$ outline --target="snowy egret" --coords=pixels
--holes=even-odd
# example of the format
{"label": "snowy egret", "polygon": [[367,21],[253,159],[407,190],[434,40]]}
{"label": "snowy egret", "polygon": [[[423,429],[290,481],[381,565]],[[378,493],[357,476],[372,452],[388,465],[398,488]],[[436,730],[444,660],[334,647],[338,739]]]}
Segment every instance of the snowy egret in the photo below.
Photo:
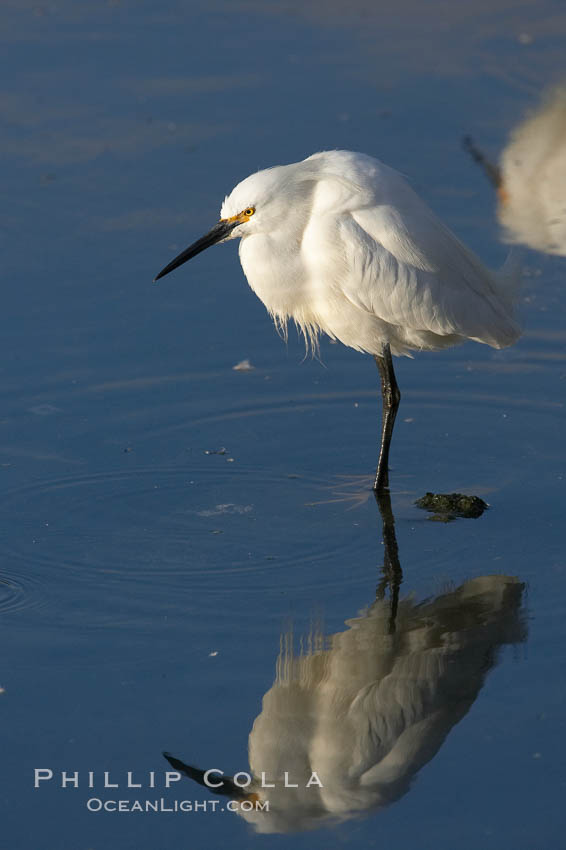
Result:
{"label": "snowy egret", "polygon": [[512,131],[510,140],[502,153],[499,166],[492,163],[468,136],[463,142],[474,158],[484,169],[490,181],[498,191],[498,218],[505,231],[506,241],[525,245],[546,253],[566,256],[566,86],[562,85],[545,94],[537,110]]}
{"label": "snowy egret", "polygon": [[514,285],[511,276],[493,274],[443,225],[400,174],[368,155],[344,151],[317,152],[304,161],[260,171],[242,180],[224,200],[219,223],[179,255],[156,276],[158,280],[213,244],[240,236],[240,259],[247,280],[283,332],[292,318],[314,350],[321,331],[358,351],[373,354],[380,373],[383,405],[381,440],[374,489],[379,492],[389,487],[388,466],[389,448],[400,397],[391,355],[409,355],[412,350],[438,350],[470,339],[499,349],[513,343],[521,333],[514,315]]}
{"label": "snowy egret", "polygon": [[[233,798],[233,809],[262,833],[283,833],[327,826],[376,811],[397,801],[408,792],[417,773],[435,756],[452,728],[467,714],[479,694],[489,671],[495,666],[499,647],[526,639],[521,613],[522,582],[513,577],[490,575],[472,579],[453,590],[418,604],[412,597],[398,604],[395,633],[391,633],[389,604],[379,599],[358,616],[346,622],[348,629],[331,636],[328,642],[317,630],[309,638],[310,651],[294,655],[292,635],[283,634],[274,683],[263,699],[262,710],[255,720],[248,739],[249,772],[231,777],[215,772],[206,777],[205,772],[165,753],[170,765],[201,785],[216,784],[209,791]],[[269,810],[260,808],[268,800]]]}

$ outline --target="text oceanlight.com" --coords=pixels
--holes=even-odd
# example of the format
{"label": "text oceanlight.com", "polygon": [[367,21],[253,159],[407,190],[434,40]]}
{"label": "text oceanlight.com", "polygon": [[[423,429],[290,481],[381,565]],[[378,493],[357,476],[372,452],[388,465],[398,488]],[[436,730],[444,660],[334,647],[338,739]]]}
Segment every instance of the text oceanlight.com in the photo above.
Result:
{"label": "text oceanlight.com", "polygon": [[142,812],[146,813],[151,812],[213,813],[228,811],[232,812],[251,811],[269,811],[269,800],[243,800],[239,801],[233,800],[224,801],[216,800],[201,801],[193,800],[179,800],[167,801],[163,798],[156,800],[103,800],[99,798],[90,798],[86,803],[86,808],[91,812],[114,812],[123,813]]}

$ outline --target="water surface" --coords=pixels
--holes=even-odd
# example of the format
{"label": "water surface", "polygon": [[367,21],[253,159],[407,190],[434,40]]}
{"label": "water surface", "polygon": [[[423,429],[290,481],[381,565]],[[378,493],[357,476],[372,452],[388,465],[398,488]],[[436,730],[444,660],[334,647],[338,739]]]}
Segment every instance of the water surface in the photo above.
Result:
{"label": "water surface", "polygon": [[[474,4],[473,10],[444,3],[345,4],[152,2],[62,3],[6,3],[2,12],[2,175],[7,203],[1,217],[4,280],[0,611],[6,654],[1,676],[4,738],[3,832],[9,848],[55,849],[247,846],[268,841],[295,848],[347,846],[549,848],[561,844],[563,685],[558,671],[564,658],[565,316],[564,260],[526,253],[524,339],[505,352],[474,344],[396,364],[403,397],[393,446],[392,501],[402,574],[401,605],[417,605],[489,576],[511,576],[522,589],[517,632],[501,633],[469,707],[396,803],[307,833],[261,836],[234,813],[89,813],[87,799],[147,799],[155,791],[100,788],[104,770],[126,783],[127,770],[143,777],[167,769],[161,750],[204,768],[248,770],[247,737],[276,678],[281,636],[293,630],[296,652],[318,628],[324,650],[372,611],[384,561],[381,518],[370,491],[380,417],[374,361],[324,340],[320,362],[309,360],[292,334],[286,347],[244,281],[233,244],[210,251],[155,287],[150,281],[166,261],[215,223],[222,198],[240,178],[256,169],[336,146],[372,153],[407,174],[441,217],[493,267],[504,262],[490,188],[461,151],[460,137],[471,131],[494,155],[543,87],[560,75],[566,18],[559,2]],[[433,523],[413,502],[427,490],[475,492],[491,505],[480,519]],[[204,801],[215,798],[186,780],[158,797]],[[53,769],[54,781],[33,789],[33,768]],[[79,789],[59,787],[62,770],[80,772]],[[233,366],[248,357],[255,369],[235,372]],[[98,777],[94,791],[83,782],[90,770]]]}

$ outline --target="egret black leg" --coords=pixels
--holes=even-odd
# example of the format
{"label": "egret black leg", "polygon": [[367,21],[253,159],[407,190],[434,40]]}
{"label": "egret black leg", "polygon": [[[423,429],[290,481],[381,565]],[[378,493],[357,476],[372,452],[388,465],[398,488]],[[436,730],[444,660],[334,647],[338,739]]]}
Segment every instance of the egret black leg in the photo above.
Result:
{"label": "egret black leg", "polygon": [[389,487],[389,478],[388,469],[390,444],[397,412],[401,396],[394,372],[392,357],[389,344],[383,346],[382,354],[374,356],[380,374],[383,406],[380,450],[374,489],[378,493]]}
{"label": "egret black leg", "polygon": [[389,633],[394,635],[399,597],[399,589],[403,579],[403,574],[399,559],[398,546],[395,531],[395,524],[389,492],[386,490],[380,493],[376,492],[375,496],[381,517],[384,549],[384,560],[382,570],[382,577],[376,589],[376,598],[380,600],[384,599],[386,591],[389,588],[390,600],[390,610]]}

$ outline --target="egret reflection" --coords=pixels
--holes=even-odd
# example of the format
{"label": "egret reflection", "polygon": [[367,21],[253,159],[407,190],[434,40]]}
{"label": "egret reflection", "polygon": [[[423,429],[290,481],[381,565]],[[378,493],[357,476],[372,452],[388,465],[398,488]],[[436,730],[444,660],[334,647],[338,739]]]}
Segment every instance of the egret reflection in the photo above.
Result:
{"label": "egret reflection", "polygon": [[566,85],[562,85],[545,94],[538,108],[513,130],[508,143],[501,156],[499,166],[493,164],[469,137],[465,141],[465,145],[474,158],[482,167],[498,193],[498,218],[504,230],[506,241],[527,246],[545,253],[566,256]]}
{"label": "egret reflection", "polygon": [[[263,698],[262,707],[248,738],[250,784],[236,788],[237,777],[212,775],[210,791],[233,798],[235,810],[261,833],[284,833],[328,826],[377,811],[401,799],[409,791],[420,769],[435,756],[449,733],[472,707],[503,645],[521,642],[527,636],[522,614],[523,585],[516,577],[490,575],[474,578],[423,601],[398,593],[402,577],[389,496],[377,500],[383,521],[384,563],[377,591],[367,608],[346,623],[346,629],[327,638],[316,628],[307,640],[308,650],[295,651],[291,633],[282,635],[274,683]],[[201,785],[207,785],[205,773],[166,753],[170,764]],[[269,803],[269,810],[257,810],[256,802]]]}

